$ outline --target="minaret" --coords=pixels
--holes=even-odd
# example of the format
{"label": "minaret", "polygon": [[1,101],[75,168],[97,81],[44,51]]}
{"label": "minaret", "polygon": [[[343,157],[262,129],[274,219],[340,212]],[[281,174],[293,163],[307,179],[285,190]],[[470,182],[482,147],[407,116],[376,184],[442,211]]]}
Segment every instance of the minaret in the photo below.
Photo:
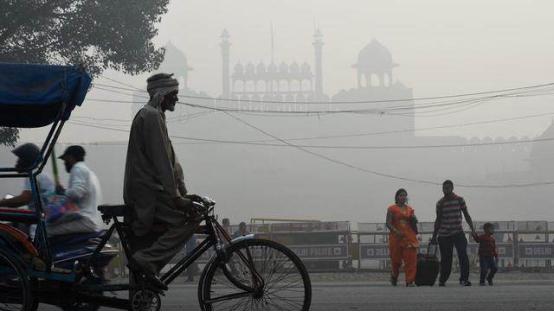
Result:
{"label": "minaret", "polygon": [[[269,66],[275,65],[274,60],[274,30],[272,22],[270,24],[270,55],[271,57]],[[270,81],[269,90],[270,94],[273,96],[274,86],[274,78],[276,77],[270,77]],[[279,83],[278,81],[277,84]]]}
{"label": "minaret", "polygon": [[270,27],[270,52],[271,57],[270,64],[274,63],[274,34],[273,25],[271,22]]}
{"label": "minaret", "polygon": [[317,28],[314,33],[314,40],[313,44],[315,53],[315,99],[322,99],[323,97],[322,71],[322,48],[323,44],[321,31]]}
{"label": "minaret", "polygon": [[225,28],[220,36],[221,40],[220,45],[221,49],[222,61],[222,97],[226,98],[230,98],[230,73],[229,75],[230,67],[230,50],[229,33]]}

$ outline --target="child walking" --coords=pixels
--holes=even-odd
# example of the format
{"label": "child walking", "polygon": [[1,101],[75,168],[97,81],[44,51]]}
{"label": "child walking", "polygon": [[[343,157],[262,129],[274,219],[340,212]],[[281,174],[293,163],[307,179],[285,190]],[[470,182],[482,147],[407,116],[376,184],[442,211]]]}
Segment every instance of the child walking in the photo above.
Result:
{"label": "child walking", "polygon": [[495,239],[493,235],[494,233],[494,228],[493,224],[489,223],[485,223],[483,227],[485,233],[480,235],[475,234],[474,237],[475,241],[479,243],[479,248],[478,250],[480,266],[480,286],[485,286],[485,278],[488,283],[491,287],[493,284],[493,280],[494,276],[497,271],[497,267],[498,255],[496,249]]}

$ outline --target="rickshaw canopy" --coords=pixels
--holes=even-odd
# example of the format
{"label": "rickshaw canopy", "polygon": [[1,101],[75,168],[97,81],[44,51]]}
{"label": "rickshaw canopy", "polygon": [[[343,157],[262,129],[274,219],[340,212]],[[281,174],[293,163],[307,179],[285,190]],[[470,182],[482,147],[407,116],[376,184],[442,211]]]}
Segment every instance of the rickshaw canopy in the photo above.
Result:
{"label": "rickshaw canopy", "polygon": [[0,63],[0,126],[26,128],[41,127],[52,123],[58,119],[67,120],[75,106],[82,104],[91,83],[91,78],[82,67],[74,66]]}

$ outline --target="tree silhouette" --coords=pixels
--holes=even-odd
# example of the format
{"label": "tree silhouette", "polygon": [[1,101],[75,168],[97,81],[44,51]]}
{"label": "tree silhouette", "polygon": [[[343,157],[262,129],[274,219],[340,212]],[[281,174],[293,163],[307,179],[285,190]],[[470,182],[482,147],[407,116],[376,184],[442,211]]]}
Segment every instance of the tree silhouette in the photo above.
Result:
{"label": "tree silhouette", "polygon": [[19,136],[18,129],[16,128],[0,128],[0,144],[14,147],[17,140]]}

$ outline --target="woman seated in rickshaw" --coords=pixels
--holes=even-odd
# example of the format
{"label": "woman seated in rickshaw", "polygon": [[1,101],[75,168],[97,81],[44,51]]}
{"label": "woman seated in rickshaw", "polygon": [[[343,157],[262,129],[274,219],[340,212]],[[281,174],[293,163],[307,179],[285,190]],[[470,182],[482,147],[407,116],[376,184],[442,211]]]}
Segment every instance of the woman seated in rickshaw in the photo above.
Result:
{"label": "woman seated in rickshaw", "polygon": [[[16,162],[15,167],[20,173],[24,172],[34,164],[40,156],[40,151],[37,145],[30,143],[24,143],[12,150],[12,153],[18,157]],[[26,206],[32,211],[35,211],[35,207],[33,199],[30,180],[25,178],[22,192],[18,195],[10,198],[0,199],[0,207],[7,207],[14,208]],[[49,194],[55,193],[55,185],[51,177],[46,172],[41,172],[37,177],[37,182],[39,189],[40,196],[44,203],[44,198]],[[16,223],[15,226],[33,238],[36,230],[36,225],[31,225],[20,223]]]}

